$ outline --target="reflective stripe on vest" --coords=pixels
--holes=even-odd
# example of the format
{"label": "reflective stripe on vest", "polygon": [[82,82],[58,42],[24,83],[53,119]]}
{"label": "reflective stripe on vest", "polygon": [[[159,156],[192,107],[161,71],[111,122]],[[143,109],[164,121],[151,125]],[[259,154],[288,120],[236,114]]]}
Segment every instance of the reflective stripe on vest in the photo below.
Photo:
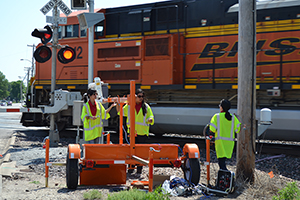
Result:
{"label": "reflective stripe on vest", "polygon": [[[84,127],[85,132],[86,131],[89,131],[94,129],[98,127],[102,127],[103,126],[102,117],[101,119],[102,115],[101,108],[99,101],[98,104],[100,111],[100,116],[96,116],[97,118],[100,117],[100,124],[96,124],[95,126],[91,127],[91,121],[89,121],[89,128]],[[87,111],[87,115],[84,116],[83,120],[87,117],[89,117],[90,116],[91,118],[90,111],[90,110],[87,104],[84,104],[84,107],[85,105]],[[106,112],[105,114],[105,119],[106,117]]]}
{"label": "reflective stripe on vest", "polygon": [[[135,124],[145,126],[150,126],[150,125],[146,123],[146,114],[143,119],[143,122],[137,122],[135,119]],[[127,113],[128,121],[127,126],[130,126],[130,105],[128,105],[128,115]],[[148,107],[147,108],[148,110]]]}
{"label": "reflective stripe on vest", "polygon": [[234,136],[233,138],[234,134],[234,116],[232,116],[231,130],[230,134],[230,138],[226,137],[218,136],[220,135],[219,132],[218,126],[219,128],[220,126],[219,112],[217,115],[217,129],[216,127],[218,137],[215,138],[215,140],[221,140],[234,141]]}

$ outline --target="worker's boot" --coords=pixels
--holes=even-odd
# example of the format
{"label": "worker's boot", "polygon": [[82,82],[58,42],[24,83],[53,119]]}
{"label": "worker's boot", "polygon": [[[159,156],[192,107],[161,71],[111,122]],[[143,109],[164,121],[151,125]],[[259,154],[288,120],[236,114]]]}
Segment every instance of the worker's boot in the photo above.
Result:
{"label": "worker's boot", "polygon": [[142,172],[142,166],[138,166],[137,169],[137,174],[141,174]]}
{"label": "worker's boot", "polygon": [[128,173],[131,174],[134,172],[134,165],[131,166],[132,169],[129,169],[130,167],[130,165],[128,165],[128,169]]}

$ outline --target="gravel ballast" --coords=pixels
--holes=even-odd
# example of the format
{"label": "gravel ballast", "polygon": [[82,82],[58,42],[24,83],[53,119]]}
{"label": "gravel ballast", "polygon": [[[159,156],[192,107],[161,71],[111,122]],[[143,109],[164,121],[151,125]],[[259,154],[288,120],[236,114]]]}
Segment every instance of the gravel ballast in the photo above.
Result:
{"label": "gravel ballast", "polygon": [[[80,186],[75,190],[69,190],[66,186],[66,173],[65,166],[53,166],[49,168],[49,172],[48,187],[45,187],[45,149],[42,148],[43,140],[48,133],[47,131],[42,131],[38,134],[33,134],[21,132],[14,133],[15,142],[8,151],[10,154],[10,162],[15,162],[17,171],[12,173],[12,177],[6,176],[2,176],[2,199],[12,200],[19,199],[41,199],[45,200],[64,199],[84,199],[83,194],[91,190],[96,189],[102,193],[105,199],[117,186]],[[252,185],[243,184],[238,186],[235,192],[225,197],[212,197],[209,199],[270,199],[276,194],[279,189],[284,187],[286,183],[296,181],[300,186],[300,158],[282,155],[278,156],[270,155],[257,155],[256,160],[261,160],[256,162],[255,179],[255,183]],[[66,162],[67,149],[67,145],[71,143],[75,143],[75,138],[69,138],[61,137],[59,146],[50,148],[50,162]],[[155,175],[161,175],[183,177],[182,169],[173,168],[161,168],[157,167],[153,169]],[[127,174],[127,181],[125,186],[130,186],[131,182],[135,180],[148,180],[148,167],[144,166],[142,175],[135,174]],[[215,180],[218,166],[215,153],[211,150],[211,185]],[[201,176],[200,183],[206,183],[206,168],[203,164],[205,160],[205,149],[200,149]],[[236,172],[236,160],[234,154],[233,158],[226,163],[230,171]],[[187,197],[170,197],[170,199],[200,199],[204,195],[194,195]],[[269,172],[273,171],[274,177],[270,179]]]}

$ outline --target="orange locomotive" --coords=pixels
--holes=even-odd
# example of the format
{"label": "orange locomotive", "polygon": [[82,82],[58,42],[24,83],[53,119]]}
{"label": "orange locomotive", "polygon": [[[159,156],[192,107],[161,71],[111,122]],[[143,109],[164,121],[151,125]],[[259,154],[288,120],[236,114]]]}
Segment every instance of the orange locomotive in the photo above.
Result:
{"label": "orange locomotive", "polygon": [[[105,20],[95,25],[94,56],[94,77],[99,77],[108,84],[110,96],[129,94],[129,80],[136,80],[136,86],[146,90],[150,102],[159,105],[192,105],[205,106],[214,105],[224,97],[230,98],[237,94],[238,14],[238,0],[232,0],[221,1],[215,0],[197,0],[193,1],[181,0],[169,1],[104,9],[96,9],[95,12],[105,14]],[[290,107],[299,108],[300,70],[299,66],[300,58],[300,15],[299,11],[300,3],[296,1],[282,1],[257,1],[257,67],[256,71],[257,89],[257,107]],[[56,76],[56,87],[72,91],[85,91],[88,83],[88,38],[86,30],[80,31],[77,15],[84,11],[74,12],[68,16],[68,23],[59,27],[59,44],[67,44],[76,49],[76,58],[73,62],[66,64],[57,63]],[[51,80],[51,61],[43,63],[36,63],[36,69],[33,101],[34,107],[48,103]],[[22,122],[24,126],[37,125],[46,125],[46,121],[26,120],[34,118],[27,113]],[[68,126],[71,116],[67,116],[64,120]],[[236,99],[232,99],[232,104],[237,105]],[[61,116],[61,120],[65,117]]]}

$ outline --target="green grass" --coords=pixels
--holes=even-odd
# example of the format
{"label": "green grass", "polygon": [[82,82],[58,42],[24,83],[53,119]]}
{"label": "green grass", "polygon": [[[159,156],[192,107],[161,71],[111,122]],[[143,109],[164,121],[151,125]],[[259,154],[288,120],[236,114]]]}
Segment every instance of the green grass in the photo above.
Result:
{"label": "green grass", "polygon": [[278,195],[277,196],[273,196],[272,200],[300,200],[300,190],[297,186],[296,182],[290,182],[292,183],[288,183],[287,186],[282,189],[278,191]]}
{"label": "green grass", "polygon": [[169,195],[166,195],[161,192],[161,187],[158,187],[155,191],[151,192],[142,191],[137,189],[133,189],[128,191],[123,191],[111,194],[111,196],[109,193],[107,200],[121,200],[119,199],[126,200],[169,200]]}
{"label": "green grass", "polygon": [[38,184],[42,184],[38,181],[33,181],[29,183]]}
{"label": "green grass", "polygon": [[84,199],[87,200],[97,200],[102,199],[102,195],[101,192],[97,191],[99,190],[93,189],[95,190],[92,190],[83,194]]}

